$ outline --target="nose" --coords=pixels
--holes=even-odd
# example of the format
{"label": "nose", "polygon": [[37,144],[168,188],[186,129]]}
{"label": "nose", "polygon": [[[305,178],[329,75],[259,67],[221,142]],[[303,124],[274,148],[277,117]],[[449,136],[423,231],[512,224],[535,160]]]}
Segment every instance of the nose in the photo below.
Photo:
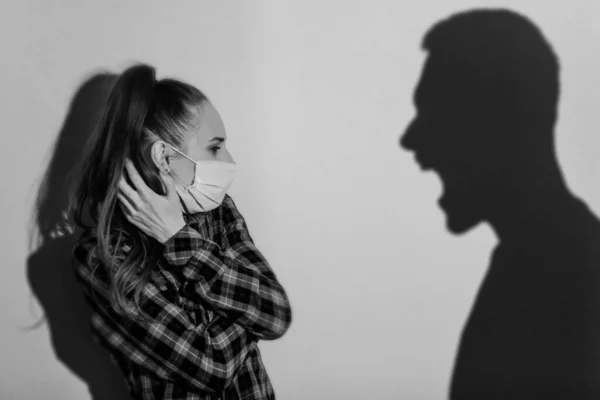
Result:
{"label": "nose", "polygon": [[234,162],[233,158],[229,150],[227,149],[223,149],[226,150],[222,152],[221,155],[221,161],[227,162],[230,163]]}

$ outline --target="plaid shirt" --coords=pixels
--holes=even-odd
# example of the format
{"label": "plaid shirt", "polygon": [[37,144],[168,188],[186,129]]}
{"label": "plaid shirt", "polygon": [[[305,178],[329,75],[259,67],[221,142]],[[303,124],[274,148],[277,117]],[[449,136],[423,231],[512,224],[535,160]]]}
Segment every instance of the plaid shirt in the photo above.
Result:
{"label": "plaid shirt", "polygon": [[231,198],[227,195],[222,205],[213,211],[186,216],[186,226],[165,243],[161,258],[153,272],[151,283],[145,288],[141,305],[142,313],[150,318],[149,322],[117,314],[110,305],[108,298],[109,277],[90,254],[97,241],[90,230],[82,234],[74,250],[76,274],[94,311],[91,323],[93,336],[101,345],[107,348],[124,373],[134,399],[185,399],[189,400],[212,399],[276,399],[257,345],[259,339],[270,340],[280,338],[291,324],[291,311],[287,295],[262,254],[255,246],[248,232],[246,224]]}

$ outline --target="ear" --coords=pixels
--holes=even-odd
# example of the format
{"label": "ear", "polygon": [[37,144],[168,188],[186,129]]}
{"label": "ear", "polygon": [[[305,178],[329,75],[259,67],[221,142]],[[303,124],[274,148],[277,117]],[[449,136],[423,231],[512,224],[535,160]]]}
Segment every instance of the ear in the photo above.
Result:
{"label": "ear", "polygon": [[169,147],[163,141],[159,140],[152,144],[151,149],[151,156],[154,163],[159,170],[164,173],[168,174],[171,168],[169,164],[169,159],[172,155]]}

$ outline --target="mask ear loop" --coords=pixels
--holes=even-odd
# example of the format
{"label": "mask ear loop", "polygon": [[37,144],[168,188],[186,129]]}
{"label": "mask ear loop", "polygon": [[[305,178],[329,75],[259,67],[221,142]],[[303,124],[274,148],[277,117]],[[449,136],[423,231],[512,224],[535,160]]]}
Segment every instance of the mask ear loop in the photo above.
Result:
{"label": "mask ear loop", "polygon": [[165,144],[166,144],[170,147],[175,151],[187,159],[195,164],[197,163],[197,162],[179,150],[173,146],[168,143],[165,142]]}
{"label": "mask ear loop", "polygon": [[196,180],[196,176],[195,178],[197,166],[197,162],[170,144],[166,142],[163,142],[170,147],[175,151],[193,163],[194,163],[194,178],[192,184],[189,185],[184,187],[185,191],[186,190],[190,189],[188,188],[192,186]]}

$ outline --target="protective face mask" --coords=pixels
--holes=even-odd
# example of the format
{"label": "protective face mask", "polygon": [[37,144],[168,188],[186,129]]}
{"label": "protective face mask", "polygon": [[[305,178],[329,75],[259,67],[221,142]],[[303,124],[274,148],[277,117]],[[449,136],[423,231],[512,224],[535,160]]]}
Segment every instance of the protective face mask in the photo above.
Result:
{"label": "protective face mask", "polygon": [[174,150],[195,164],[194,178],[192,184],[185,187],[176,184],[177,192],[189,213],[207,212],[216,208],[221,204],[225,196],[235,177],[236,169],[236,164],[227,162],[208,160],[210,161],[197,161],[192,159],[174,147],[169,145]]}

